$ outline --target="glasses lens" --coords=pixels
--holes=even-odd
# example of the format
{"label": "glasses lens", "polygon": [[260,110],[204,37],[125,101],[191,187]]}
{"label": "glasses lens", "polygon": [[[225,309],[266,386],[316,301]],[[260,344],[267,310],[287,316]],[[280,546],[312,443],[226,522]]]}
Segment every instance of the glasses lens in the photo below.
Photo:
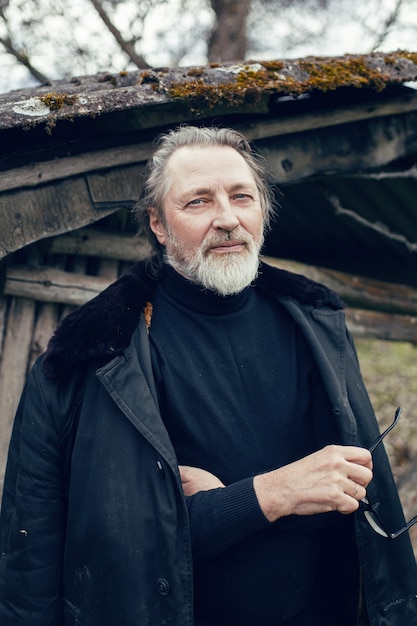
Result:
{"label": "glasses lens", "polygon": [[[382,524],[378,516],[371,506],[367,498],[365,496],[361,501],[365,507],[364,516],[371,527],[376,533],[385,538],[395,539],[408,530],[417,523],[417,515],[413,518],[404,526],[394,533],[387,533],[384,529]],[[394,419],[391,425],[381,434],[377,438],[370,447],[369,450],[372,454],[374,451],[384,438],[394,427],[397,423],[402,411],[402,407],[398,407],[395,413]]]}
{"label": "glasses lens", "polygon": [[381,526],[379,521],[375,515],[371,510],[365,510],[364,515],[369,524],[374,531],[385,538],[386,538],[390,537],[388,535]]}

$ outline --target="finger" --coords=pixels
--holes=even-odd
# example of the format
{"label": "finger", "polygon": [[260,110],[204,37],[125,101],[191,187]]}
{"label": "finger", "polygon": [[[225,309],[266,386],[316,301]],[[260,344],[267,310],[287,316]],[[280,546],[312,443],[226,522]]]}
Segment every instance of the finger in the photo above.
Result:
{"label": "finger", "polygon": [[325,447],[320,454],[325,461],[325,463],[329,463],[329,467],[354,482],[366,487],[372,479],[373,476],[371,467],[372,457],[368,450],[354,446],[345,446],[333,445]]}
{"label": "finger", "polygon": [[190,481],[192,479],[191,468],[188,466],[179,466],[179,471],[182,484],[183,483]]}
{"label": "finger", "polygon": [[372,469],[372,456],[370,452],[365,448],[360,447],[356,446],[342,446],[343,454],[347,461],[368,467]]}
{"label": "finger", "polygon": [[356,482],[350,481],[350,484],[345,493],[352,498],[358,501],[362,500],[366,495],[366,490],[364,486]]}
{"label": "finger", "polygon": [[355,464],[351,464],[347,469],[347,477],[352,481],[362,486],[366,488],[373,478],[373,474],[372,470],[366,467]]}

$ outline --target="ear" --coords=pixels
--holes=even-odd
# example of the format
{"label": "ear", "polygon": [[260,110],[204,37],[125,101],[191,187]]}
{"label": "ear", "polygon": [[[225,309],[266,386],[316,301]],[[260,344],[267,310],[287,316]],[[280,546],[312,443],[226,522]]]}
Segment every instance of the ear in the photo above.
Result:
{"label": "ear", "polygon": [[158,216],[157,211],[152,207],[148,208],[149,220],[149,225],[151,230],[154,234],[158,241],[161,245],[165,245],[166,239],[166,232],[162,222]]}

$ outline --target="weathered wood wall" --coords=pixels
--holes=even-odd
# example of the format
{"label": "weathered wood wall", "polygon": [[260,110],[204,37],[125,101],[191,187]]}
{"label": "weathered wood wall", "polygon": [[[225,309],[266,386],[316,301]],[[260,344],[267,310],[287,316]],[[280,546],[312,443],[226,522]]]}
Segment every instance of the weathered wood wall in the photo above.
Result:
{"label": "weathered wood wall", "polygon": [[109,285],[133,262],[141,258],[147,251],[147,247],[140,239],[122,234],[111,237],[92,231],[86,232],[82,230],[59,238],[33,245],[26,251],[11,256],[3,270],[0,300],[0,495],[2,490],[7,451],[14,417],[27,374],[36,359],[46,348],[48,341],[59,321],[75,307],[92,298]]}

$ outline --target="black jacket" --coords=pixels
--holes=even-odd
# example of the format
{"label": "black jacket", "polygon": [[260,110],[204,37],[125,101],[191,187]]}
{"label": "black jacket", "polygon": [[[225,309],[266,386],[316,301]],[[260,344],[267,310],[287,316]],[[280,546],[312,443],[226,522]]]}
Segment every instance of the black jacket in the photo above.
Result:
{"label": "black jacket", "polygon": [[[45,355],[39,359],[30,374],[17,413],[11,441],[1,513],[0,620],[1,626],[163,626],[192,626],[192,560],[188,517],[174,451],[158,411],[144,310],[151,297],[157,281],[148,277],[145,264],[140,263],[96,298],[65,318],[56,332]],[[369,446],[379,430],[363,384],[352,343],[345,327],[342,304],[335,294],[305,278],[263,265],[257,287],[280,301],[300,327],[311,348],[323,378],[342,443]],[[365,599],[371,626],[410,626],[417,623],[417,570],[408,535],[391,542],[373,533],[362,514],[356,514],[355,525]],[[368,492],[374,504],[378,502],[387,524],[394,529],[404,523],[398,496],[385,454],[381,449],[375,462],[377,470]]]}

